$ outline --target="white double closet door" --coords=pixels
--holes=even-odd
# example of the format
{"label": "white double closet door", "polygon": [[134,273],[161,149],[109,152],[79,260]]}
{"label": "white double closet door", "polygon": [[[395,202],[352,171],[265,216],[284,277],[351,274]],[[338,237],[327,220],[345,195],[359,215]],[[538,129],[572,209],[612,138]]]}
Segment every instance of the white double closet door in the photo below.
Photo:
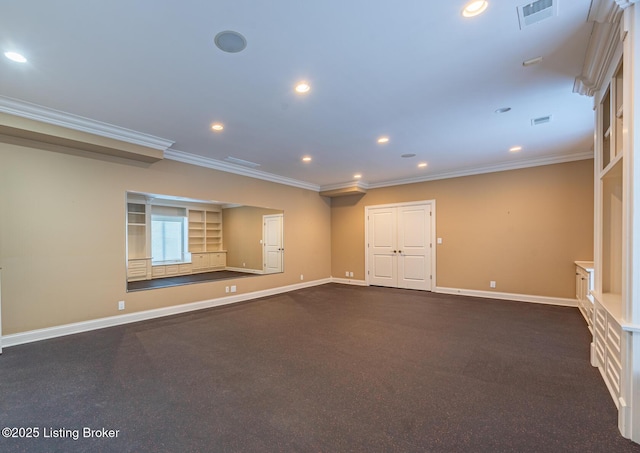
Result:
{"label": "white double closet door", "polygon": [[423,290],[431,290],[432,282],[432,218],[432,201],[423,204],[393,205],[378,207],[374,206],[366,208],[367,226],[367,245],[368,283],[372,285]]}

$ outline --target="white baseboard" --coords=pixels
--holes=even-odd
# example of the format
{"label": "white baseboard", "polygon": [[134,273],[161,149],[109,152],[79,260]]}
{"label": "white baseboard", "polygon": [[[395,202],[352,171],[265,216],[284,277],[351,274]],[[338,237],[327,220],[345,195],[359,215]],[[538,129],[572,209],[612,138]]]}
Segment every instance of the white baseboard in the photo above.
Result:
{"label": "white baseboard", "polygon": [[478,297],[504,300],[508,300],[535,303],[572,307],[577,307],[578,305],[576,299],[564,298],[559,298],[543,296],[531,295],[512,293],[507,293],[488,291],[463,289],[443,287],[435,287],[433,291],[437,293]]}
{"label": "white baseboard", "polygon": [[361,286],[368,286],[367,282],[363,280],[359,280],[347,278],[343,278],[331,277],[331,281],[334,283],[346,284],[350,285]]}
{"label": "white baseboard", "polygon": [[[178,314],[241,302],[329,283],[337,283],[358,286],[368,286],[367,281],[354,279],[330,277],[325,279],[311,281],[258,291],[228,296],[196,302],[98,319],[7,335],[2,336],[1,344],[3,348],[79,333]],[[433,292],[498,299],[577,307],[577,301],[571,299],[553,298],[549,297],[473,290],[469,290],[441,287],[435,287]]]}
{"label": "white baseboard", "polygon": [[234,267],[226,267],[225,270],[233,271],[252,274],[263,275],[264,271],[263,270],[253,269]]}
{"label": "white baseboard", "polygon": [[2,336],[1,344],[3,348],[79,333],[136,322],[220,306],[288,292],[309,287],[325,284],[333,282],[331,278],[305,282],[264,290],[240,294],[202,301],[133,313],[52,327]]}

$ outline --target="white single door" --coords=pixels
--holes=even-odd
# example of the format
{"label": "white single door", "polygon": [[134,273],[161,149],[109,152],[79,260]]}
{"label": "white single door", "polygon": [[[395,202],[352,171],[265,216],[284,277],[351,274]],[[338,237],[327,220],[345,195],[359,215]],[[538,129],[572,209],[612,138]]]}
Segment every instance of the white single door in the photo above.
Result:
{"label": "white single door", "polygon": [[398,257],[398,287],[410,289],[431,290],[430,248],[431,246],[430,217],[431,205],[416,205],[410,206],[398,207],[397,237]]}
{"label": "white single door", "polygon": [[264,273],[278,273],[283,272],[283,256],[284,252],[283,243],[283,214],[276,214],[274,215],[267,215],[263,216],[263,269]]}
{"label": "white single door", "polygon": [[397,287],[398,283],[397,260],[397,239],[396,228],[397,220],[397,210],[394,208],[378,208],[369,210],[368,217],[368,237],[369,283],[372,285]]}

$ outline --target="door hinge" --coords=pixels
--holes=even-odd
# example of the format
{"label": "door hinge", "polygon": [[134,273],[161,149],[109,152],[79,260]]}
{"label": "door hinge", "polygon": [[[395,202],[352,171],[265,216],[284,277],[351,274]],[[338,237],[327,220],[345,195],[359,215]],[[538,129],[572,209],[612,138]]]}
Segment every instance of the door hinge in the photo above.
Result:
{"label": "door hinge", "polygon": [[430,280],[432,280],[432,275],[430,275]]}

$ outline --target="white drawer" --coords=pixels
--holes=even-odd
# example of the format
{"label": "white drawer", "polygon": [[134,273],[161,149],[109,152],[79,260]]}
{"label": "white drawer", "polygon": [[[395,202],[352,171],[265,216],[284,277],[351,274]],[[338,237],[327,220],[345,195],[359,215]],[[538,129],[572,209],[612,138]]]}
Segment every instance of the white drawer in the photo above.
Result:
{"label": "white drawer", "polygon": [[165,266],[154,266],[152,269],[152,276],[155,277],[160,277],[166,275],[166,273]]}
{"label": "white drawer", "polygon": [[128,277],[142,277],[146,276],[146,267],[141,269],[129,268],[127,272]]}
{"label": "white drawer", "polygon": [[141,269],[141,268],[146,270],[147,262],[146,260],[129,260],[128,263],[128,268],[131,269]]}
{"label": "white drawer", "polygon": [[177,275],[180,273],[180,269],[179,265],[167,265],[166,267],[165,265],[166,275]]}

